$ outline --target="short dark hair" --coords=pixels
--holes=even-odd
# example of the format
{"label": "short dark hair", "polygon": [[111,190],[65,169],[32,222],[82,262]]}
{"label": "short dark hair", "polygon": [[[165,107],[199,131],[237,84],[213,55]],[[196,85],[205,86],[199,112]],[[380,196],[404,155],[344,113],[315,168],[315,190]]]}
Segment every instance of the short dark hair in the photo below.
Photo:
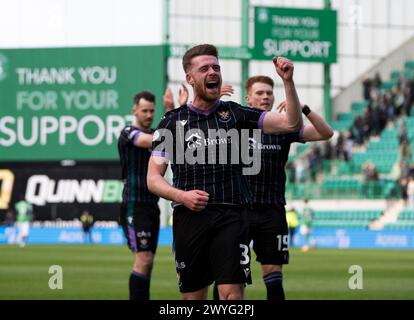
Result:
{"label": "short dark hair", "polygon": [[218,53],[217,49],[214,45],[208,44],[202,44],[193,47],[187,50],[183,57],[182,61],[184,72],[185,70],[186,74],[191,67],[191,60],[195,57],[203,55],[210,55],[215,57],[218,58]]}
{"label": "short dark hair", "polygon": [[274,87],[274,82],[271,78],[267,76],[260,75],[258,76],[253,76],[248,78],[245,82],[245,86],[246,92],[250,92],[249,91],[253,85],[253,84],[258,83],[264,83],[269,84],[273,89]]}
{"label": "short dark hair", "polygon": [[142,98],[150,102],[156,103],[155,102],[155,95],[152,93],[148,91],[142,91],[138,93],[133,97],[133,103],[134,105],[138,105],[141,98]]}

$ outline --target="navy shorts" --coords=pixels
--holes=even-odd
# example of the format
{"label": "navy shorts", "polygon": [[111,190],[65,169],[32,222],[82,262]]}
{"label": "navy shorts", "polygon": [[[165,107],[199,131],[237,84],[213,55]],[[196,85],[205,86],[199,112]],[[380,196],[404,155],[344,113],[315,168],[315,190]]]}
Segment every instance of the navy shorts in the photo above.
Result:
{"label": "navy shorts", "polygon": [[245,207],[233,205],[208,205],[203,211],[195,212],[181,205],[174,209],[173,220],[174,252],[180,292],[193,292],[201,289],[213,283],[219,284],[240,284],[251,283],[250,266],[250,252],[248,244],[248,225]]}
{"label": "navy shorts", "polygon": [[277,265],[288,264],[289,260],[288,241],[288,229],[285,208],[282,204],[266,205],[255,204],[247,213],[249,222],[249,236],[250,240],[253,240],[253,249],[256,255],[256,260],[262,264],[268,264]]}
{"label": "navy shorts", "polygon": [[149,204],[143,203],[127,204],[123,203],[121,207],[120,222],[127,240],[128,246],[132,252],[150,251],[155,254],[157,248],[160,222],[160,211],[157,204]]}

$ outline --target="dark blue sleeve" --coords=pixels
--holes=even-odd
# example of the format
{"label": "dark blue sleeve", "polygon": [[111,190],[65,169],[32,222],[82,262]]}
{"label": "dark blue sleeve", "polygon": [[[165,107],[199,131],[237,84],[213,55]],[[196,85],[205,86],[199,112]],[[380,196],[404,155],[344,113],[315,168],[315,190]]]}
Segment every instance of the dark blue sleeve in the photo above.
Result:
{"label": "dark blue sleeve", "polygon": [[173,135],[174,133],[174,122],[172,119],[172,115],[167,113],[167,114],[162,117],[160,122],[158,125],[156,130],[154,131],[152,143],[152,155],[165,157],[169,156],[164,152],[166,151],[159,151],[160,147],[159,147],[164,141],[163,136],[165,136],[163,132],[165,131],[163,130],[169,130]]}
{"label": "dark blue sleeve", "polygon": [[306,143],[307,142],[303,140],[303,133],[304,127],[302,127],[302,129],[300,131],[292,133],[287,134],[288,141],[291,143],[296,142],[302,143]]}
{"label": "dark blue sleeve", "polygon": [[241,128],[254,129],[262,129],[263,127],[263,122],[266,112],[256,108],[247,107],[243,107],[239,105],[236,108],[237,112],[241,115],[239,118],[242,122],[240,126]]}
{"label": "dark blue sleeve", "polygon": [[127,126],[121,131],[120,138],[125,144],[129,144],[130,143],[134,144],[134,143],[139,136],[139,135],[144,133],[137,128],[132,126]]}

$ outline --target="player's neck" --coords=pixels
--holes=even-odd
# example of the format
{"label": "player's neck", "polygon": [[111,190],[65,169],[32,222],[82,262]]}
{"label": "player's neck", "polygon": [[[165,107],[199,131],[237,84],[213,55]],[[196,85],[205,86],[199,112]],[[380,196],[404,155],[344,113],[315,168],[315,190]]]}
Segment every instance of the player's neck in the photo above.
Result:
{"label": "player's neck", "polygon": [[197,97],[194,97],[192,104],[193,107],[201,111],[208,111],[215,107],[216,107],[217,104],[219,100],[211,101],[207,101]]}

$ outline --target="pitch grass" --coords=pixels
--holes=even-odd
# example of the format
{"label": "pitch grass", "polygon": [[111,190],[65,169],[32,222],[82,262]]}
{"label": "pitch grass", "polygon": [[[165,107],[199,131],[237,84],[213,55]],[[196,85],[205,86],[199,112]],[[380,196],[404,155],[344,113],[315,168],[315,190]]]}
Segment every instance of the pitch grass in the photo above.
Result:
{"label": "pitch grass", "polygon": [[[124,246],[62,245],[58,246],[42,245],[23,247],[1,245],[0,250],[0,299],[128,299],[128,279],[132,264],[133,256]],[[372,250],[351,250],[317,249],[304,253],[294,248],[291,252],[291,262],[284,270],[284,283],[287,299],[414,299],[414,251]],[[179,299],[174,263],[170,247],[160,247],[157,253],[153,274],[151,299]],[[247,287],[246,294],[248,299],[265,299],[265,291],[258,264],[253,261],[252,268],[254,284]],[[63,269],[63,290],[51,290],[48,285],[50,275],[48,271],[51,265],[60,265]],[[351,265],[360,265],[363,269],[363,290],[352,290],[347,287],[351,275],[348,271]]]}

